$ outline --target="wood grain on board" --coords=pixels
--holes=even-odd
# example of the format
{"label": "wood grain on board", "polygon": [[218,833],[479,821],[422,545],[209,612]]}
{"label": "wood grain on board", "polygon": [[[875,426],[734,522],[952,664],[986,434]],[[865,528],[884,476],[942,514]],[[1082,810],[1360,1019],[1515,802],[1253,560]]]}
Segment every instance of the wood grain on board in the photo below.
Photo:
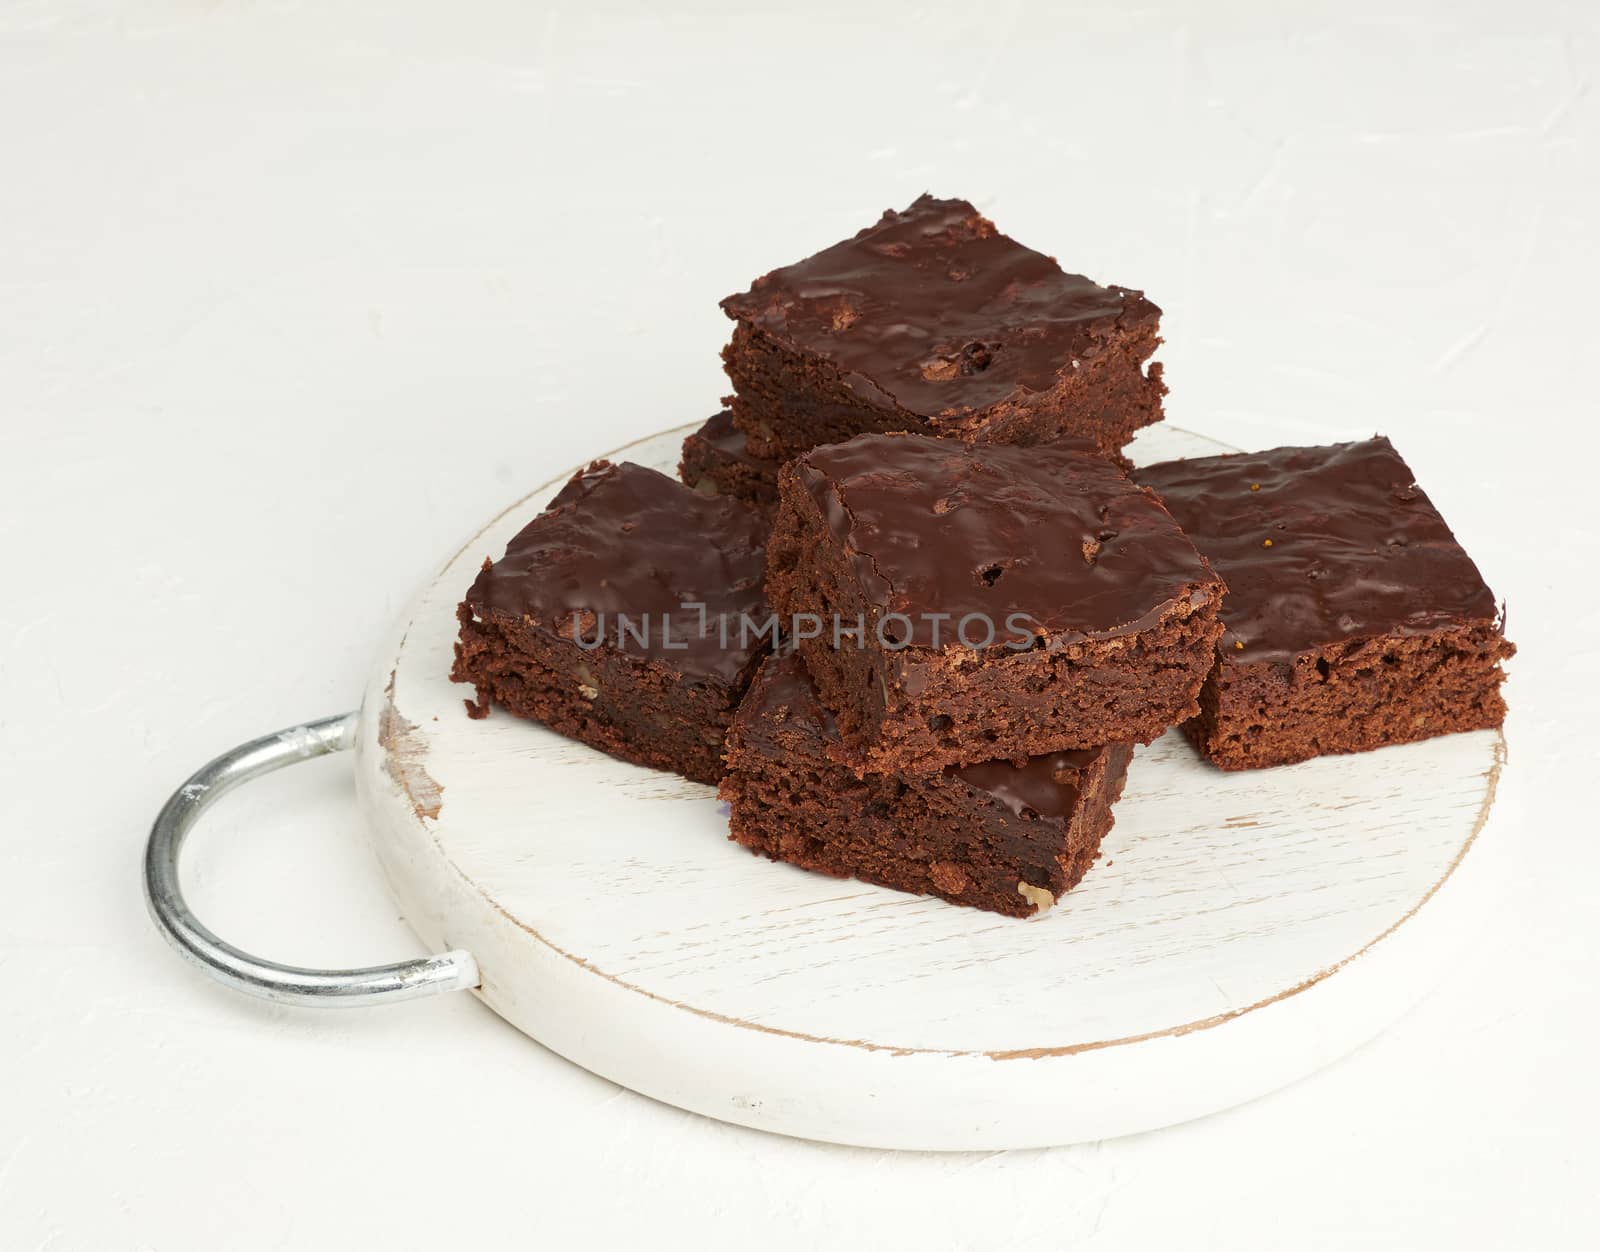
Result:
{"label": "wood grain on board", "polygon": [[[476,568],[543,506],[559,479],[507,510],[464,546],[415,603],[369,687],[359,772],[376,848],[409,920],[428,943],[471,947],[486,975],[482,997],[516,1024],[579,1064],[683,1107],[787,1133],[896,1147],[989,1147],[1061,1142],[1165,1124],[1237,1102],[1297,1077],[1362,1042],[1421,994],[1472,909],[1426,903],[1453,874],[1488,812],[1504,748],[1497,733],[1465,735],[1272,770],[1224,774],[1203,763],[1175,731],[1137,753],[1100,864],[1051,911],[1023,922],[767,862],[731,843],[713,789],[614,760],[500,711],[478,723],[464,716],[461,689],[447,682],[456,603]],[[1133,451],[1144,461],[1217,452],[1216,443],[1172,427],[1143,432]],[[683,430],[647,439],[619,454],[671,472]]]}

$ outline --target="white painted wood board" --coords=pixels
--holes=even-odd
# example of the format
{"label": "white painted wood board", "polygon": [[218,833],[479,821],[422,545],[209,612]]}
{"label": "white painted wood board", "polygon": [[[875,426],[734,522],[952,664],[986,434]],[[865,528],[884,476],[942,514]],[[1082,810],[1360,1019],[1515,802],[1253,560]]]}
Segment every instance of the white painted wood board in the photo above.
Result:
{"label": "white painted wood board", "polygon": [[[536,513],[564,479],[540,487],[476,533],[417,598],[377,665],[366,695],[357,774],[375,849],[407,919],[427,944],[471,949],[485,974],[480,998],[524,1032],[580,1065],[645,1094],[713,1117],[791,1135],[869,1146],[939,1149],[1022,1147],[1084,1141],[1168,1125],[1242,1102],[1309,1073],[1367,1040],[1420,996],[1474,918],[1483,888],[1467,854],[1488,813],[1505,750],[1497,732],[1463,735],[1271,770],[1225,775],[1202,762],[1176,732],[1137,753],[1101,862],[1053,911],[1023,922],[771,863],[731,843],[713,789],[617,761],[503,712],[470,722],[461,703],[468,690],[448,682],[455,606],[478,566]],[[1143,432],[1133,452],[1143,462],[1218,451],[1217,443],[1170,426]],[[671,471],[685,427],[611,454]]]}

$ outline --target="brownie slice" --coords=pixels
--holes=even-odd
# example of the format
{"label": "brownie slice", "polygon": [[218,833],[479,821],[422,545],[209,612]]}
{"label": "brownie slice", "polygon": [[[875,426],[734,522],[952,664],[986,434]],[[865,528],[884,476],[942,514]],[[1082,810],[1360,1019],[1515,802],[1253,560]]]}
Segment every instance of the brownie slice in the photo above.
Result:
{"label": "brownie slice", "polygon": [[1113,455],[1141,428],[1162,418],[1161,365],[1147,363],[1159,343],[1159,309],[1138,291],[1096,284],[1002,234],[969,203],[924,195],[903,212],[886,212],[877,224],[797,264],[775,270],[721,304],[737,328],[723,355],[734,388],[733,419],[749,436],[752,453],[779,460],[863,433],[910,431],[1001,443],[1036,444],[1075,434]]}
{"label": "brownie slice", "polygon": [[771,858],[835,876],[845,876],[1013,916],[1026,916],[1047,907],[1084,877],[1113,822],[1111,807],[1121,793],[1132,748],[1122,745],[956,767],[925,775],[855,774],[829,757],[838,733],[797,655],[768,657],[735,719],[728,740],[728,772],[718,793],[730,806],[731,839]]}
{"label": "brownie slice", "polygon": [[741,501],[703,495],[651,469],[599,460],[576,475],[543,512],[511,541],[502,560],[485,564],[458,610],[460,632],[451,679],[477,687],[468,713],[485,717],[492,703],[625,760],[674,771],[696,781],[715,782],[722,776],[721,743],[734,710],[767,647],[766,638],[741,626],[768,618],[763,591],[765,519]]}
{"label": "brownie slice", "polygon": [[1200,712],[1184,728],[1205,757],[1226,770],[1267,766],[1502,725],[1501,662],[1516,650],[1503,635],[1503,617],[1482,577],[1387,438],[1381,439],[1169,462],[1137,471],[1142,482],[1153,487],[1228,584],[1216,665],[1200,696]]}
{"label": "brownie slice", "polygon": [[759,507],[770,508],[777,499],[776,480],[779,462],[756,456],[748,450],[745,434],[734,425],[731,413],[725,410],[710,418],[684,440],[678,474],[684,483],[705,494],[719,494],[745,500]]}
{"label": "brownie slice", "polygon": [[1196,712],[1196,697],[1212,663],[1223,585],[1157,499],[1084,444],[1069,442],[1027,449],[905,434],[864,436],[812,451],[780,471],[780,507],[769,542],[768,591],[840,726],[840,757],[859,770],[903,772],[1126,742],[1148,742]]}

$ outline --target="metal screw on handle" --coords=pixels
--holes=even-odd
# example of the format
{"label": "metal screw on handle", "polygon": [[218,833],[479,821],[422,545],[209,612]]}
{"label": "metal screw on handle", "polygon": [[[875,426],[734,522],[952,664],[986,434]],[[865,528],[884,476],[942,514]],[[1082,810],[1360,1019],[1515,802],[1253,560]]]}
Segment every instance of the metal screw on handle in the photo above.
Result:
{"label": "metal screw on handle", "polygon": [[195,917],[183,897],[179,877],[179,858],[184,840],[203,812],[224,794],[246,782],[289,765],[354,747],[358,714],[350,713],[301,725],[251,741],[219,756],[192,775],[166,802],[151,829],[145,857],[145,895],[156,926],[181,955],[218,980],[242,992],[280,1003],[339,1006],[399,1001],[479,986],[480,976],[474,957],[462,950],[385,965],[353,969],[315,969],[290,966],[253,956],[219,938]]}

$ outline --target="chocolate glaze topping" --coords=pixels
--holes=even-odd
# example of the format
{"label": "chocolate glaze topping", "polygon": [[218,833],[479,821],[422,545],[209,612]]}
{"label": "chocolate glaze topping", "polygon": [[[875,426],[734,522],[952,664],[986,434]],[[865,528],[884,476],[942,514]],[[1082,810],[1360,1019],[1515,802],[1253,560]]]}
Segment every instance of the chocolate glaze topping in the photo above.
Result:
{"label": "chocolate glaze topping", "polygon": [[769,718],[816,732],[819,736],[830,739],[837,738],[836,722],[830,712],[822,705],[807,671],[797,652],[788,651],[775,654],[766,660],[741,705],[741,717],[747,720],[756,717]]}
{"label": "chocolate glaze topping", "polygon": [[[966,644],[983,645],[986,621],[994,623],[997,647],[1019,637],[1007,624],[1014,614],[1048,647],[1136,632],[1154,624],[1178,600],[1204,596],[1219,580],[1154,495],[1130,482],[1117,467],[1074,440],[1038,447],[966,443],[915,434],[867,435],[814,450],[794,463],[794,470],[846,551],[870,603],[882,615],[894,613],[910,618],[909,642],[918,646],[943,648],[960,646],[958,622],[969,614],[983,615],[968,626]],[[937,624],[922,615],[949,614]],[[904,638],[905,623],[892,622]]]}
{"label": "chocolate glaze topping", "polygon": [[1117,744],[1101,748],[1071,751],[1032,757],[1021,766],[1009,761],[990,762],[946,769],[970,786],[989,793],[1020,817],[1027,809],[1041,816],[1066,820],[1071,818],[1077,806],[1079,791],[1077,784],[1083,773],[1103,754],[1109,753],[1108,780],[1112,785],[1125,773],[1132,754],[1131,745]]}
{"label": "chocolate glaze topping", "polygon": [[1262,452],[1169,462],[1135,471],[1140,481],[1155,489],[1229,586],[1220,614],[1227,628],[1217,647],[1223,660],[1237,662],[1282,661],[1354,638],[1422,634],[1455,625],[1496,622],[1496,603],[1480,574],[1387,438],[1319,447],[1285,447]]}
{"label": "chocolate glaze topping", "polygon": [[[768,614],[764,591],[766,525],[755,511],[737,500],[705,496],[655,471],[634,464],[597,461],[574,477],[543,512],[511,541],[503,558],[480,572],[466,599],[477,616],[527,617],[567,639],[595,640],[601,623],[584,614],[603,615],[604,639],[615,645],[620,613],[636,625],[648,615],[648,630],[623,633],[623,652],[662,661],[690,677],[735,682],[760,647],[753,637],[741,648],[737,629],[742,613],[759,624]],[[730,620],[730,637],[725,648],[716,623],[724,613]],[[703,603],[710,629],[702,636],[700,612],[682,605]]]}
{"label": "chocolate glaze topping", "polygon": [[[1068,821],[1074,816],[1079,800],[1078,780],[1102,753],[1110,752],[1111,781],[1126,770],[1133,751],[1129,745],[1113,745],[1105,748],[1047,754],[1028,759],[1020,764],[1007,760],[944,769],[944,774],[992,796],[1019,817],[1028,809],[1041,819]],[[802,661],[794,652],[768,658],[741,706],[740,717],[748,726],[753,718],[781,722],[785,727],[830,742],[838,740],[834,719],[821,703]]]}
{"label": "chocolate glaze topping", "polygon": [[734,426],[731,412],[723,410],[706,421],[696,434],[724,456],[749,466],[753,469],[769,474],[775,473],[777,461],[752,455],[748,450],[745,432]]}
{"label": "chocolate glaze topping", "polygon": [[925,194],[903,212],[887,211],[876,225],[803,261],[765,274],[747,292],[724,299],[723,310],[794,350],[815,353],[833,362],[864,401],[896,405],[930,419],[982,409],[1024,393],[1050,390],[1061,372],[1093,353],[1117,322],[1128,328],[1158,319],[1161,311],[1140,293],[1063,272],[1055,261],[1004,236],[967,201],[935,199]]}

